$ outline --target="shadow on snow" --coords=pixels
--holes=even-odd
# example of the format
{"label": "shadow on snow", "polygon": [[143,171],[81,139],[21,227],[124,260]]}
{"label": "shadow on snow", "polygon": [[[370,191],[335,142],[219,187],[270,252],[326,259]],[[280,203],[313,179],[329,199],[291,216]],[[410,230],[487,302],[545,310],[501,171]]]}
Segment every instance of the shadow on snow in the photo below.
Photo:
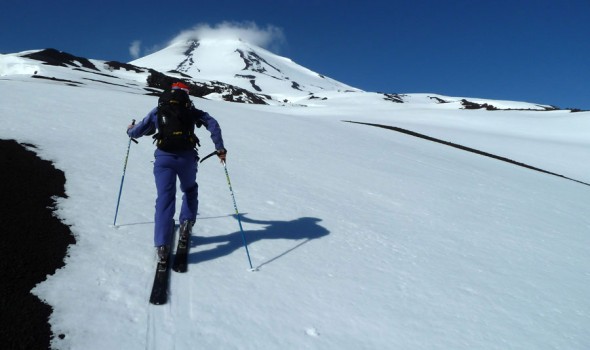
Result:
{"label": "shadow on snow", "polygon": [[[272,258],[260,263],[254,267],[259,268],[277,260],[314,239],[320,238],[330,234],[328,230],[318,224],[322,219],[311,217],[304,217],[289,221],[266,221],[247,218],[243,213],[240,217],[242,223],[261,225],[266,226],[259,230],[244,230],[244,232],[248,245],[261,240],[276,239],[286,239],[298,241],[303,240],[295,246]],[[196,264],[202,262],[216,259],[230,254],[239,249],[244,249],[241,232],[237,231],[226,235],[207,237],[195,236],[191,237],[191,246],[201,250],[191,252],[189,256],[189,264]],[[198,231],[198,219],[196,226]],[[237,219],[237,215],[232,216]]]}

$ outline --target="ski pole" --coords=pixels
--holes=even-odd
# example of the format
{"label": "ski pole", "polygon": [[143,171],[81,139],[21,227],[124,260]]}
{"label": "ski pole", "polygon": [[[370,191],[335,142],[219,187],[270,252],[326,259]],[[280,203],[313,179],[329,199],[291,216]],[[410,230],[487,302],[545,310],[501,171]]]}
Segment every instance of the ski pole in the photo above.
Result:
{"label": "ski pole", "polygon": [[[131,143],[132,141],[136,143],[138,142],[130,137],[129,140],[126,155],[124,162],[123,172],[119,191],[115,215],[114,219],[113,226],[116,226],[116,223],[119,207],[122,191],[124,181],[129,154]],[[133,118],[131,126],[135,124],[135,118],[134,120]]]}
{"label": "ski pole", "polygon": [[235,198],[230,179],[225,161],[222,161],[224,168],[229,189],[233,200],[234,208],[236,213],[243,242],[247,255],[249,263],[250,269],[252,271],[254,270],[252,264],[247,244],[239,213],[236,202]]}

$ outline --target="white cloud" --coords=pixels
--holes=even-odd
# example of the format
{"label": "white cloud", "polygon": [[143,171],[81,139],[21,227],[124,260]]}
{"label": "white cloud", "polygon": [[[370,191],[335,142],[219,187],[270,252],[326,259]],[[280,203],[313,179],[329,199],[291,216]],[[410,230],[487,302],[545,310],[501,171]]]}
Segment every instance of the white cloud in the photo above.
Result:
{"label": "white cloud", "polygon": [[141,42],[142,41],[136,40],[132,42],[129,48],[129,52],[131,56],[131,57],[135,59],[140,57],[141,46]]}
{"label": "white cloud", "polygon": [[282,29],[268,24],[265,28],[260,28],[255,22],[223,22],[212,27],[208,24],[199,24],[191,29],[183,31],[172,40],[170,44],[181,41],[185,42],[189,40],[200,40],[211,39],[218,40],[231,39],[240,40],[258,46],[273,50],[277,50],[285,43],[285,38]]}

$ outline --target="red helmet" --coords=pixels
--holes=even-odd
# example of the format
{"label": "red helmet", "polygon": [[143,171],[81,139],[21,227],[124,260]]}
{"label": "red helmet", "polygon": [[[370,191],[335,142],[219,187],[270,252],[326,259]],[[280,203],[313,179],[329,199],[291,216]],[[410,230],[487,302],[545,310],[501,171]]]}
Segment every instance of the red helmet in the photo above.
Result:
{"label": "red helmet", "polygon": [[189,86],[188,86],[182,82],[177,82],[173,84],[172,85],[171,89],[180,89],[188,93],[189,91]]}

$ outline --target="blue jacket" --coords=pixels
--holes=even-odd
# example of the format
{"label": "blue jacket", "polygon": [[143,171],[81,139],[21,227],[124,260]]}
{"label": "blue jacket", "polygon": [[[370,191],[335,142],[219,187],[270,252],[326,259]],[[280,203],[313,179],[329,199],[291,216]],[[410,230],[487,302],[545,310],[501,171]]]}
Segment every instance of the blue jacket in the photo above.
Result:
{"label": "blue jacket", "polygon": [[[201,122],[210,133],[216,150],[224,149],[224,145],[220,126],[216,119],[215,119],[206,112],[197,109],[193,106],[191,106],[191,113],[196,123]],[[157,107],[148,113],[146,117],[132,128],[127,130],[128,137],[137,138],[155,132],[158,127]],[[156,156],[160,154],[164,155],[171,153],[156,149],[155,154]]]}

